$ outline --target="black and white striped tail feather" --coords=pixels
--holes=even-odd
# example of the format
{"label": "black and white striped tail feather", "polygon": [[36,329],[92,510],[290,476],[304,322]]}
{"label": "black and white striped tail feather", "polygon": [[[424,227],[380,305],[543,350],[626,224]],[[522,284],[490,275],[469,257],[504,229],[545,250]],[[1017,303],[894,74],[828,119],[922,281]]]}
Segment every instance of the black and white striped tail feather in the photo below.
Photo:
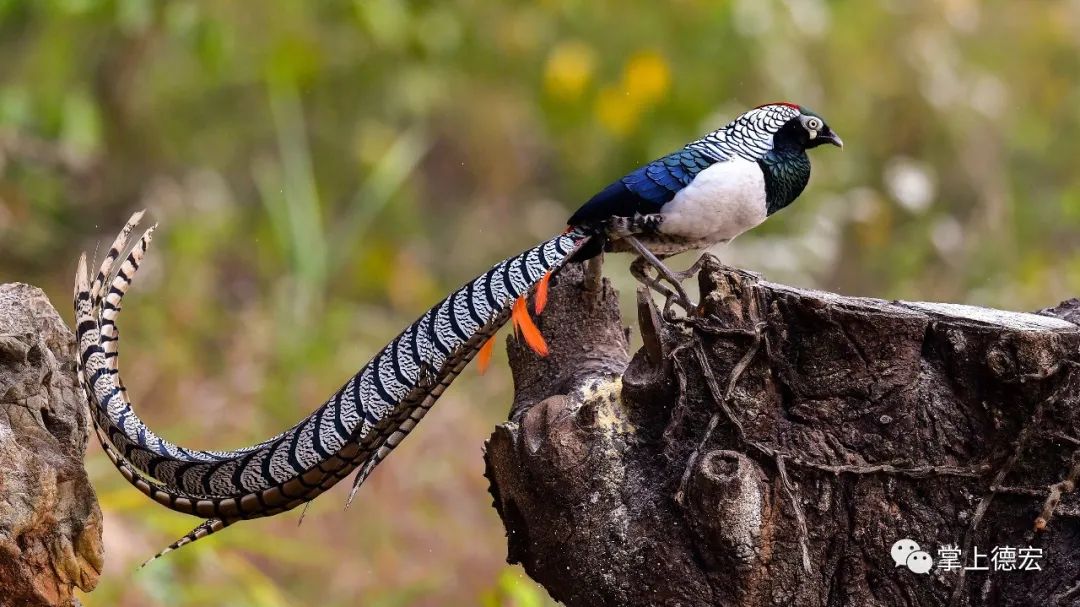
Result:
{"label": "black and white striped tail feather", "polygon": [[[118,373],[118,331],[116,320],[121,308],[121,302],[146,251],[156,225],[149,228],[131,250],[113,276],[112,267],[125,247],[128,236],[142,215],[139,211],[127,223],[108,252],[93,283],[89,288],[91,305],[90,315],[80,314],[80,326],[85,329],[79,334],[84,353],[92,357],[99,354],[87,346],[93,343],[93,332],[84,330],[88,327],[93,327],[93,323],[83,324],[85,320],[97,320],[97,340],[104,363],[99,375],[91,379],[98,403],[103,406],[107,415],[110,411],[110,401],[116,401],[114,407],[115,418],[109,421],[110,436],[128,459],[136,462],[145,461],[151,457],[135,457],[133,442],[126,440],[126,431],[138,436],[142,447],[157,445],[159,451],[163,445],[156,435],[130,415],[131,405],[122,381]],[[213,460],[214,453],[196,453],[193,458],[202,461]],[[125,421],[131,422],[131,428],[125,428]]]}
{"label": "black and white striped tail feather", "polygon": [[[162,485],[154,479],[150,479],[130,465],[109,441],[102,429],[98,426],[97,433],[101,446],[111,461],[129,483],[156,502],[176,511],[209,518],[193,530],[142,564],[140,568],[171,551],[216,532],[238,521],[277,514],[310,501],[347,476],[357,464],[348,464],[320,471],[322,477],[329,478],[329,482],[316,480],[304,494],[295,497],[293,502],[276,508],[244,512],[236,517],[235,511],[240,510],[239,504],[254,496],[250,494],[240,497],[218,498],[188,494]],[[232,504],[233,517],[227,518],[220,514],[225,504]]]}
{"label": "black and white striped tail feather", "polygon": [[460,353],[456,361],[449,361],[445,366],[450,369],[441,377],[436,377],[429,389],[420,392],[416,398],[403,400],[396,413],[385,426],[385,430],[372,433],[374,439],[366,457],[357,463],[359,467],[345,505],[346,510],[350,506],[358,490],[375,468],[419,423],[450,384],[476,355],[487,340],[493,336],[509,317],[507,310],[481,331],[477,332],[472,343]]}
{"label": "black and white striped tail feather", "polygon": [[[110,429],[110,438],[137,468],[169,484],[180,486],[190,492],[208,491],[204,480],[213,474],[212,466],[221,467],[223,460],[248,456],[257,449],[275,443],[289,443],[291,450],[307,429],[309,435],[323,430],[311,427],[314,415],[287,432],[251,447],[229,452],[203,452],[184,449],[161,439],[142,423],[133,412],[118,382],[111,382],[112,378],[120,379],[115,368],[110,368],[94,387],[99,396],[120,401]],[[477,282],[482,282],[490,301],[493,291],[502,296],[501,307],[505,307],[518,293],[532,286],[537,273],[541,276],[549,265],[544,249],[555,248],[548,243],[504,262],[447,298],[428,315],[431,327],[438,329],[429,339],[445,351],[449,350],[455,337],[467,338],[467,333],[459,327],[461,320],[454,317],[454,309],[469,307],[472,313],[476,294],[471,292],[465,303],[461,303],[462,295],[475,288]],[[148,234],[132,251],[115,280],[111,293],[117,294],[116,304],[127,288],[148,241]],[[122,233],[103,266],[102,274],[107,275],[107,266],[121,248],[126,234]],[[115,314],[118,304],[105,311],[111,327],[115,327]],[[187,477],[195,479],[188,485],[176,478],[177,471],[183,471]],[[369,382],[381,385],[393,382],[393,377],[385,378],[380,376]],[[393,399],[386,397],[384,406],[393,405]],[[384,352],[371,362],[378,364],[383,357]],[[335,441],[339,443],[345,438],[340,432]],[[552,263],[562,263],[557,254]],[[502,280],[495,280],[501,268]],[[458,310],[458,316],[464,317],[464,310]],[[260,459],[265,460],[273,455],[265,454]],[[444,327],[436,327],[440,318]],[[531,266],[533,276],[526,276]],[[478,325],[467,330],[480,330]],[[255,490],[265,487],[246,487]],[[483,320],[475,318],[477,325]],[[444,340],[452,343],[443,346]]]}
{"label": "black and white striped tail feather", "polygon": [[[373,469],[412,429],[473,357],[489,336],[505,323],[507,312],[494,322],[444,365],[445,372],[432,378],[429,386],[417,388],[416,392],[403,400],[401,410],[395,415],[384,418],[365,436],[358,439],[360,447],[351,462],[333,473],[333,482],[303,499],[307,503],[362,465],[349,498],[350,504],[356,491]],[[227,519],[212,518],[143,563],[142,567],[169,552],[225,528],[242,518]],[[144,480],[140,482],[132,480],[136,472],[119,458],[119,454],[102,439],[102,445],[126,478],[146,494],[160,503],[172,507],[166,500],[167,491],[152,486]],[[272,515],[278,512],[268,512],[263,515]]]}
{"label": "black and white striped tail feather", "polygon": [[[110,409],[97,401],[97,390],[88,385],[88,377],[98,377],[114,376],[119,384],[119,377],[115,368],[110,368],[103,356],[104,348],[99,338],[102,333],[91,308],[93,302],[102,300],[100,293],[110,267],[124,247],[126,237],[140,214],[137,214],[129,223],[113,245],[92,288],[89,283],[84,255],[80,262],[76,277],[74,298],[80,354],[77,360],[79,382],[92,405],[92,412],[99,439],[106,453],[122,474],[131,484],[156,501],[175,510],[195,515],[210,516],[220,510],[222,505],[229,502],[241,502],[241,498],[221,499],[211,496],[192,494],[169,487],[135,469],[130,463],[110,442],[106,435],[106,429],[113,431],[113,438],[130,438],[123,434],[123,424],[116,425],[108,415]],[[202,525],[169,548],[172,549],[221,529],[240,518],[226,519],[213,518],[209,524]],[[137,267],[137,259],[134,265],[129,265],[130,255],[120,273],[127,268],[128,282]],[[282,510],[258,512],[247,512],[244,518],[275,513]],[[143,252],[149,239],[149,230],[138,246]],[[113,300],[114,309],[118,309],[119,300]],[[122,297],[125,286],[118,292]],[[107,320],[114,321],[115,315]],[[315,496],[304,496],[310,499]]]}
{"label": "black and white striped tail feather", "polygon": [[[87,386],[87,371],[106,373],[116,374],[114,369],[108,369],[101,359],[103,351],[100,341],[92,339],[101,332],[93,317],[91,306],[94,301],[100,301],[100,290],[111,265],[124,247],[124,240],[135,222],[130,221],[110,251],[92,288],[87,282],[85,256],[81,259],[76,277],[75,304],[80,352],[77,364],[79,381],[91,402],[95,401],[96,391]],[[198,515],[206,515],[219,507],[215,500],[206,500],[199,496],[187,494],[163,486],[153,479],[149,479],[133,468],[129,463],[110,443],[105,434],[105,428],[115,429],[107,414],[107,409],[97,404],[92,411],[99,439],[106,453],[122,474],[131,484],[156,501],[173,509]],[[226,527],[232,521],[216,518],[211,519],[168,548],[159,555]],[[148,236],[144,234],[143,247],[148,240]]]}
{"label": "black and white striped tail feather", "polygon": [[[122,457],[112,446],[99,428],[97,432],[100,444],[110,459],[127,481],[155,501],[175,510],[178,500],[185,499],[192,503],[196,503],[199,498],[195,496],[181,496],[175,491],[153,484],[127,463]],[[221,530],[243,518],[226,519],[211,517],[203,521],[191,531],[175,541],[139,565],[138,569],[142,569],[153,561],[176,549]]]}
{"label": "black and white striped tail feather", "polygon": [[[179,497],[176,492],[153,485],[132,468],[112,446],[99,427],[97,434],[101,445],[110,459],[126,479],[134,486],[149,497],[162,504],[171,507]],[[138,569],[141,569],[153,561],[172,551],[218,531],[242,519],[224,519],[210,516],[191,531],[169,545],[139,565]]]}
{"label": "black and white striped tail feather", "polygon": [[[118,309],[119,299],[123,294],[130,283],[130,280],[138,266],[141,255],[145,250],[145,245],[148,240],[148,234],[142,241],[134,248],[115,279],[110,290],[110,295],[116,294],[117,299],[110,302],[114,304],[111,310],[107,310],[107,312]],[[130,226],[126,226],[125,231],[118,240],[118,243],[114,246],[106,260],[100,273],[96,284],[102,284],[102,276],[108,276],[108,271],[107,265],[117,257],[117,252],[123,248],[122,240],[128,231],[130,231]],[[380,450],[380,456],[369,462],[365,469],[369,471],[389,450],[385,447]],[[390,449],[403,437],[402,432],[397,432],[395,436],[390,439]],[[405,432],[407,432],[423,414],[418,417],[414,415],[414,419],[405,422]],[[126,435],[119,433],[114,433],[114,439],[120,439],[119,442],[125,442]],[[115,321],[115,314],[111,314],[110,321]],[[527,256],[523,256],[520,261],[525,261]],[[113,330],[115,336],[115,324],[112,324]],[[139,436],[146,436],[145,430]],[[460,291],[454,295],[458,296],[462,293]],[[217,451],[212,454],[218,455]],[[508,264],[501,264],[504,267]],[[131,452],[126,452],[130,456]],[[133,220],[130,224],[134,224]],[[427,409],[420,409],[423,411]]]}
{"label": "black and white striped tail feather", "polygon": [[[156,225],[148,229],[133,247],[114,275],[111,274],[112,267],[125,247],[128,235],[141,217],[142,211],[132,217],[111,247],[91,288],[91,299],[98,313],[99,329],[99,341],[105,356],[106,368],[114,378],[115,386],[105,382],[103,390],[119,389],[118,395],[124,407],[130,409],[131,405],[122,382],[118,374],[118,328],[116,322],[121,306],[122,298],[130,286],[149,244]],[[182,449],[159,439],[149,428],[133,423],[132,433],[141,437],[137,444],[157,455],[168,455],[171,447],[186,461],[213,461],[237,456],[261,447],[280,437],[274,437],[256,445],[231,451],[198,451]],[[102,391],[99,395],[99,400],[105,403],[110,392]],[[125,449],[125,456],[131,458],[131,453]],[[134,422],[137,418],[124,417]]]}
{"label": "black and white striped tail feather", "polygon": [[[241,506],[252,495],[252,491],[242,496],[214,496],[184,491],[143,478],[119,452],[110,449],[103,436],[103,445],[126,478],[150,497],[176,510],[202,516],[211,516],[220,521],[219,526],[201,527],[194,531],[188,541],[202,537],[236,520],[275,514],[310,500],[346,476],[360,464],[364,466],[358,477],[357,487],[368,474],[408,433],[422,417],[449,383],[473,356],[489,335],[505,322],[508,309],[516,295],[526,292],[546,271],[556,269],[587,238],[583,233],[554,239],[517,257],[507,260],[453,294],[404,332],[370,364],[377,363],[389,350],[400,351],[400,340],[411,332],[414,347],[424,319],[428,320],[427,329],[432,332],[441,321],[442,334],[434,333],[432,343],[425,344],[429,350],[450,350],[441,367],[438,379],[426,395],[421,389],[417,396],[404,399],[393,415],[385,415],[368,436],[350,436],[352,458],[344,459],[339,452],[326,460],[337,460],[335,466],[325,467],[321,461],[303,473],[319,468],[321,482],[305,483],[306,490],[287,504],[266,508],[260,499],[252,500],[250,512]],[[92,290],[86,285],[85,262],[80,267],[81,280],[77,280],[76,309],[79,317],[80,345],[84,353],[81,362],[92,363],[80,371],[101,369],[104,365],[97,358],[103,348],[85,343],[97,327],[83,323],[94,293],[98,293],[108,275],[109,267],[118,256],[130,227],[125,226],[125,231],[114,245]],[[463,333],[452,307],[466,307],[475,314],[474,301],[461,301],[462,293],[474,294],[479,282],[490,299],[493,291],[506,291],[496,303],[504,303],[491,322],[474,328],[471,336]],[[113,302],[116,309],[137,266],[138,258],[130,267],[122,266],[116,280],[124,280],[123,284],[115,285],[117,298]],[[113,439],[130,439],[122,424],[112,424],[105,414],[109,407],[99,407],[95,420],[113,426]],[[213,516],[223,511],[222,504],[229,504],[231,518]],[[110,368],[97,377],[118,375]],[[137,247],[144,253],[147,234]],[[552,260],[548,258],[548,248],[558,251]],[[492,280],[498,272],[502,273],[502,281]],[[559,244],[564,238],[567,242],[565,251]],[[347,386],[359,380],[363,370]],[[464,343],[454,337],[467,338]],[[276,490],[287,483],[278,483]],[[115,313],[109,319],[115,323]],[[89,397],[95,390],[87,390]],[[353,433],[362,426],[357,424]]]}
{"label": "black and white striped tail feather", "polygon": [[[177,499],[183,499],[174,491],[170,491],[150,482],[136,470],[128,464],[109,442],[99,426],[96,433],[103,449],[109,458],[128,482],[152,499],[173,509]],[[176,549],[221,530],[230,525],[242,519],[235,518],[228,520],[210,516],[191,531],[169,545],[139,565],[138,569],[142,569],[151,562]],[[197,498],[189,496],[189,500],[194,502]]]}
{"label": "black and white striped tail feather", "polygon": [[[471,360],[483,345],[508,319],[510,305],[506,307],[488,326],[478,328],[472,337],[473,347],[464,349],[456,361],[447,361],[445,368],[450,368],[426,397],[411,406],[400,407],[390,433],[385,434],[355,477],[353,486],[346,504],[347,509],[359,488],[373,470],[411,431],[427,413],[435,401]],[[587,237],[578,233],[576,245],[566,251],[561,251],[558,260],[549,264],[545,252],[551,243],[558,242],[557,238],[498,264],[486,273],[462,287],[444,301],[456,300],[459,295],[473,296],[478,289],[486,290],[497,275],[514,277],[515,273],[528,284],[519,293],[524,295],[549,272],[554,272],[561,268],[577,249],[583,246]],[[526,269],[533,255],[532,264],[540,263],[543,270],[537,274],[530,274]]]}
{"label": "black and white striped tail feather", "polygon": [[[198,451],[184,449],[159,438],[134,415],[118,372],[116,361],[118,355],[116,325],[116,317],[119,311],[121,298],[126,291],[150,240],[153,228],[149,229],[132,250],[110,282],[108,278],[111,268],[126,244],[126,238],[142,213],[138,213],[129,221],[108,254],[92,286],[86,284],[85,262],[80,262],[79,288],[87,296],[76,297],[77,325],[81,352],[80,365],[86,367],[85,378],[89,388],[88,392],[106,417],[106,426],[110,438],[121,450],[125,458],[142,471],[153,476],[154,468],[164,461],[195,462],[201,463],[220,461],[243,456],[279,439],[281,435],[247,448],[229,452]],[[109,293],[102,295],[105,283],[110,285]],[[97,311],[92,308],[93,301],[101,304]]]}
{"label": "black and white striped tail feather", "polygon": [[192,530],[163,549],[139,565],[138,569],[142,569],[154,561],[168,553],[222,530],[228,526],[234,523],[239,519],[229,521],[216,518],[211,518],[205,520]]}
{"label": "black and white striped tail feather", "polygon": [[[173,462],[200,463],[219,461],[243,456],[278,441],[290,433],[283,433],[253,446],[228,452],[187,450],[162,440],[133,415],[118,373],[116,362],[116,317],[120,307],[120,302],[130,283],[149,242],[151,228],[132,250],[113,279],[101,309],[102,317],[99,342],[105,354],[106,370],[95,386],[94,392],[105,405],[104,410],[109,410],[109,400],[117,400],[120,409],[107,424],[111,441],[119,447],[124,456],[143,472],[154,476],[159,465],[171,466]],[[101,301],[101,291],[108,280],[111,267],[125,246],[127,236],[136,223],[141,213],[133,217],[114,243],[107,256],[91,290],[91,301]],[[166,474],[160,480],[176,484],[175,474]],[[302,422],[294,428],[293,433],[305,429]],[[176,473],[177,467],[165,469]],[[188,491],[197,491],[197,488],[189,486]],[[84,342],[84,352],[89,347]]]}
{"label": "black and white striped tail feather", "polygon": [[[192,510],[188,513],[197,515],[200,508],[196,505],[200,500],[199,496],[184,495],[176,491],[163,487],[152,479],[148,479],[137,470],[132,467],[110,443],[102,427],[101,412],[93,409],[92,416],[95,421],[95,432],[105,453],[128,482],[155,501],[176,510],[184,510],[179,506],[190,505]],[[240,519],[227,520],[211,517],[183,537],[140,565],[140,569],[150,562],[175,549],[220,530]],[[80,383],[86,393],[86,387],[82,380],[82,373],[80,369],[79,374]]]}

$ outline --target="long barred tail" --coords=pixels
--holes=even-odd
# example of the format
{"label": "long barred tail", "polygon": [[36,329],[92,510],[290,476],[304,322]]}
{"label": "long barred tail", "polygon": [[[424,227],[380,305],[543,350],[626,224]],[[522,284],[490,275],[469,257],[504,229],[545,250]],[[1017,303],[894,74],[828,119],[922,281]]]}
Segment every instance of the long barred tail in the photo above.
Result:
{"label": "long barred tail", "polygon": [[138,568],[141,569],[160,557],[181,547],[203,538],[223,529],[236,521],[225,521],[221,519],[211,518],[202,522],[192,530],[163,549],[142,563]]}
{"label": "long barred tail", "polygon": [[101,442],[112,462],[129,482],[156,501],[172,509],[209,519],[161,554],[211,534],[238,520],[274,515],[310,501],[359,468],[353,492],[379,463],[403,440],[488,339],[507,321],[513,303],[558,269],[591,237],[585,232],[572,230],[504,261],[450,295],[407,328],[318,409],[288,431],[250,447],[233,451],[200,451],[183,448],[157,436],[136,416],[119,375],[117,319],[123,298],[150,242],[153,228],[145,232],[116,271],[112,271],[141,215],[141,211],[131,218],[109,250],[92,284],[89,280],[84,256],[77,271],[74,303],[77,325],[79,378],[90,403]]}

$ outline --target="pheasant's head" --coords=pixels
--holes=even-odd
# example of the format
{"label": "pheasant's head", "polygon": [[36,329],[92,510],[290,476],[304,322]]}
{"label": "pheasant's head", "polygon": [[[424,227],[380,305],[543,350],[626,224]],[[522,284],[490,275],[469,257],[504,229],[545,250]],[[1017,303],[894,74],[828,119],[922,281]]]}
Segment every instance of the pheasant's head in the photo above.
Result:
{"label": "pheasant's head", "polygon": [[843,141],[828,125],[822,117],[808,108],[791,103],[784,102],[764,105],[747,112],[744,116],[756,113],[770,115],[772,124],[779,126],[773,133],[773,147],[795,147],[805,150],[827,143],[843,148]]}

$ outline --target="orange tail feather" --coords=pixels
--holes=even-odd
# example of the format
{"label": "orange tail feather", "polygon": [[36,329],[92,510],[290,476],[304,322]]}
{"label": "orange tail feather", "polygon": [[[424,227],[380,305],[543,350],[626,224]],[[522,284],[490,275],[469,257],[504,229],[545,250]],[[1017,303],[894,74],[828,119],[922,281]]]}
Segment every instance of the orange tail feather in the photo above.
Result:
{"label": "orange tail feather", "polygon": [[478,372],[483,375],[488,368],[489,368],[494,347],[495,341],[495,337],[493,334],[479,351],[477,357]]}
{"label": "orange tail feather", "polygon": [[512,321],[516,331],[523,337],[527,345],[535,352],[542,357],[548,355],[549,351],[547,344],[539,330],[534,323],[529,314],[525,298],[522,297],[515,301],[512,311]]}
{"label": "orange tail feather", "polygon": [[538,284],[535,296],[534,308],[537,315],[540,315],[546,306],[548,299],[549,282],[552,276],[551,272],[547,272]]}

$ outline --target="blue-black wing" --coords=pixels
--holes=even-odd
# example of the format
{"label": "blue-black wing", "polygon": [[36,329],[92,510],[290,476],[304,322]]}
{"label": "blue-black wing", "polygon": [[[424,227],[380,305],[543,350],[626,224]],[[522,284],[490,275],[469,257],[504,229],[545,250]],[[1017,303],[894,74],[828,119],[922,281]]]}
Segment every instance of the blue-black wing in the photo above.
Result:
{"label": "blue-black wing", "polygon": [[688,185],[698,173],[717,161],[692,148],[685,148],[633,171],[607,187],[584,204],[568,221],[568,225],[577,226],[592,224],[615,216],[630,217],[636,214],[650,214],[659,212],[661,207],[672,199],[676,193]]}

